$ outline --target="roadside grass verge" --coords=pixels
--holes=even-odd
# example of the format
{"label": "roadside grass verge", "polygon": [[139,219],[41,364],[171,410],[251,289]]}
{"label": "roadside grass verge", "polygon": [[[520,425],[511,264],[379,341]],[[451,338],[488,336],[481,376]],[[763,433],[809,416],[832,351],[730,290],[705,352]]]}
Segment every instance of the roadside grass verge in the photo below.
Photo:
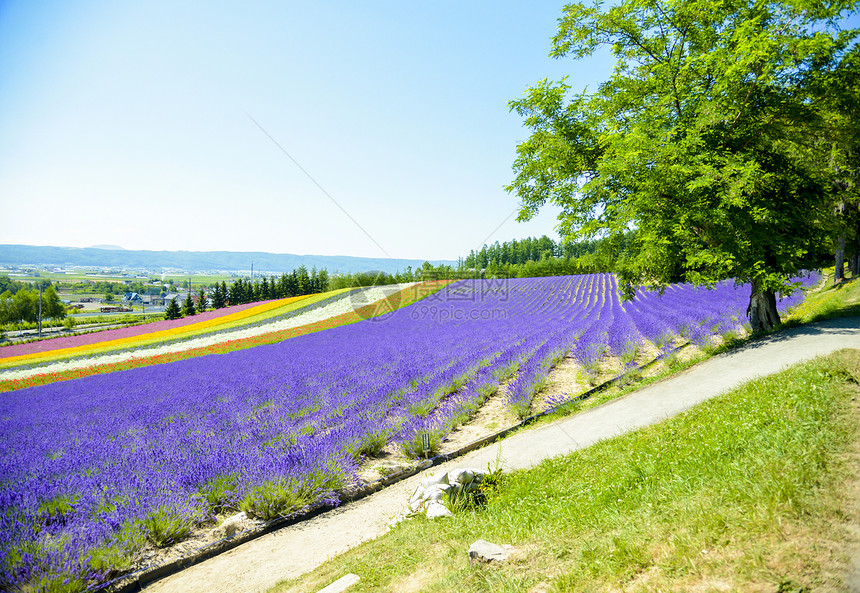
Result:
{"label": "roadside grass verge", "polygon": [[[461,511],[446,519],[433,521],[420,517],[399,524],[390,533],[333,559],[301,579],[280,583],[272,593],[315,591],[351,571],[362,578],[350,591],[593,591],[840,591],[847,546],[857,544],[843,525],[857,516],[849,497],[857,478],[848,456],[857,452],[856,398],[860,392],[860,350],[844,350],[745,385],[670,420],[543,463],[533,469],[503,475],[499,488],[483,508]],[[517,551],[509,563],[470,566],[466,552],[476,538],[515,546]]]}

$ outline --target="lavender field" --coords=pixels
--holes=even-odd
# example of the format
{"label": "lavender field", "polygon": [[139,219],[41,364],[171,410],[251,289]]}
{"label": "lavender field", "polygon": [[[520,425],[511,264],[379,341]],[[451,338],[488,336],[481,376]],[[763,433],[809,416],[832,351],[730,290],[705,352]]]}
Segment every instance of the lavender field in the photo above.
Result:
{"label": "lavender field", "polygon": [[[633,301],[621,304],[613,275],[595,275],[490,281],[458,281],[428,298],[384,316],[264,346],[7,392],[0,405],[0,588],[13,590],[55,581],[70,591],[98,584],[127,569],[136,550],[145,545],[165,546],[182,539],[191,526],[209,521],[216,513],[242,509],[250,516],[265,519],[291,514],[316,503],[338,503],[338,492],[355,480],[358,461],[389,443],[400,443],[406,452],[415,451],[421,435],[427,432],[435,444],[472,413],[507,379],[509,406],[522,417],[528,414],[553,362],[570,353],[588,373],[608,354],[626,360],[647,341],[667,351],[678,336],[698,344],[741,325],[750,289],[726,283],[709,290],[683,285],[669,287],[662,296],[641,290]],[[802,298],[798,293],[780,302],[781,310]]]}

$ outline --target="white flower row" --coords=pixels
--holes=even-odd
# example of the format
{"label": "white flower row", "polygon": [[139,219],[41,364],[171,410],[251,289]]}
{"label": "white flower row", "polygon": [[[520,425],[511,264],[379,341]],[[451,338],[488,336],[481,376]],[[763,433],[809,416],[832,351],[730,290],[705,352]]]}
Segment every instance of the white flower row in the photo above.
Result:
{"label": "white flower row", "polygon": [[45,364],[24,369],[0,371],[0,380],[14,380],[42,374],[67,371],[90,367],[120,363],[139,358],[144,358],[211,346],[219,343],[247,338],[319,322],[357,309],[366,305],[383,299],[417,283],[402,283],[402,284],[374,287],[352,294],[347,294],[329,304],[289,318],[248,328],[208,335],[158,346],[138,348],[115,354],[107,354]]}

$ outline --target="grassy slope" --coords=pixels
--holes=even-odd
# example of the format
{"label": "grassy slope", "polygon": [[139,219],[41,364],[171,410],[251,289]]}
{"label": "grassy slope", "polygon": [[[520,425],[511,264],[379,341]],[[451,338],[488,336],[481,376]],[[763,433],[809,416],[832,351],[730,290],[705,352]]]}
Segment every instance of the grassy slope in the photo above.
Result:
{"label": "grassy slope", "polygon": [[[401,524],[388,535],[335,558],[308,576],[276,587],[272,591],[314,591],[351,571],[363,578],[351,591],[690,591],[805,591],[841,591],[848,535],[842,524],[858,518],[847,497],[856,480],[853,466],[845,461],[859,448],[854,400],[860,392],[860,351],[844,351],[747,385],[662,424],[545,463],[535,469],[508,474],[486,508],[433,522],[420,518]],[[826,288],[813,295],[798,316],[803,321],[860,312],[860,282],[838,290]],[[518,546],[518,556],[508,565],[470,567],[466,557],[468,546],[478,538]]]}
{"label": "grassy slope", "polygon": [[822,319],[850,316],[860,316],[860,280],[856,277],[838,286],[832,284],[833,269],[826,271],[822,286],[808,298],[791,312],[784,321],[786,325],[796,325]]}

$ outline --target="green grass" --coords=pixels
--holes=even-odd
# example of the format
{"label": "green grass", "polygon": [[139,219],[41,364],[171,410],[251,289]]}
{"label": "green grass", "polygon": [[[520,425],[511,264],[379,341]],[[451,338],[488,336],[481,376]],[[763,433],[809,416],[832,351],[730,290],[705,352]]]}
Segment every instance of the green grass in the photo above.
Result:
{"label": "green grass", "polygon": [[833,268],[824,271],[824,279],[823,286],[807,295],[806,299],[788,315],[783,318],[784,325],[793,326],[819,320],[839,317],[860,316],[860,281],[855,277],[837,286],[832,285]]}
{"label": "green grass", "polygon": [[[505,474],[485,506],[459,512],[449,519],[430,521],[420,517],[397,525],[389,534],[337,557],[299,580],[282,583],[271,591],[315,591],[350,571],[362,578],[350,591],[618,591],[761,590],[765,591],[840,590],[839,563],[847,534],[841,526],[845,521],[844,484],[853,478],[845,455],[858,439],[851,401],[860,393],[860,350],[840,352],[751,383],[665,422],[544,463],[534,469]],[[509,564],[469,566],[466,550],[478,538],[516,546],[518,552]]]}

